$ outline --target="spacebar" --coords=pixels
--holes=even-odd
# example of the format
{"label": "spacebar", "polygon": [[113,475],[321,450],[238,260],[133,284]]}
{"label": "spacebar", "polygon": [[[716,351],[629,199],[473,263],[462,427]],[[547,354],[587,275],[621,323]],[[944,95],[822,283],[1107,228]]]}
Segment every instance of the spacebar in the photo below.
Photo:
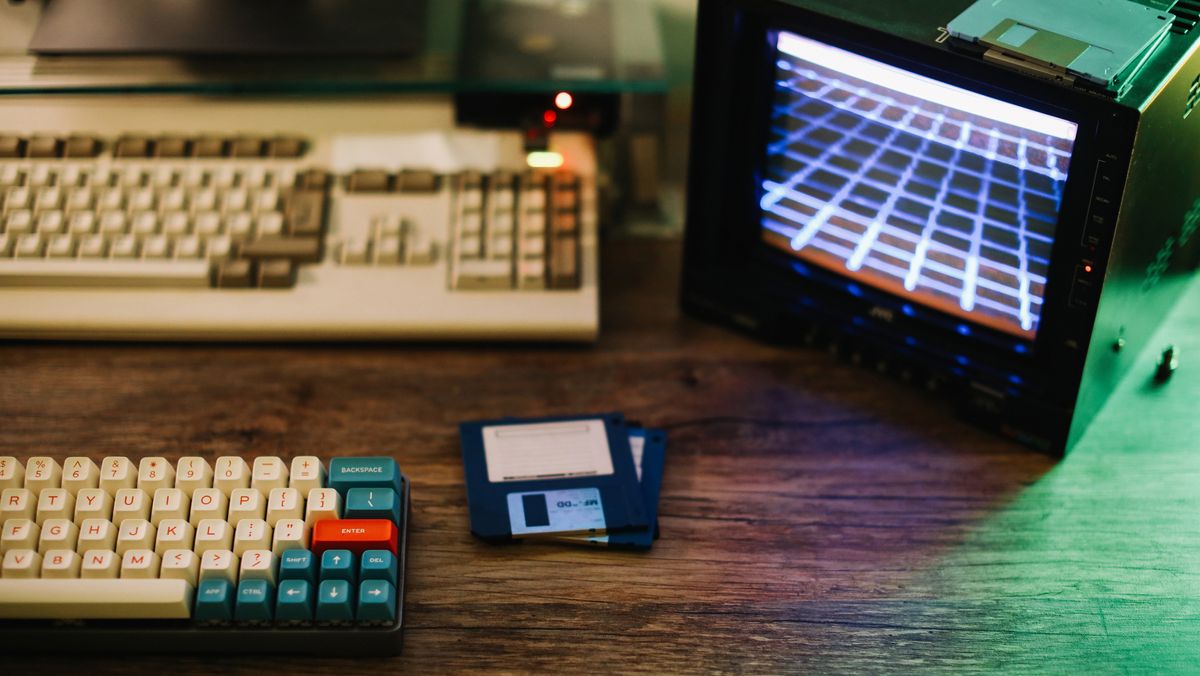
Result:
{"label": "spacebar", "polygon": [[190,618],[193,590],[186,581],[173,579],[11,579],[0,579],[0,619],[107,619]]}
{"label": "spacebar", "polygon": [[124,260],[90,260],[13,259],[0,261],[0,286],[107,287],[156,287],[209,287],[209,262],[200,260],[170,261]]}

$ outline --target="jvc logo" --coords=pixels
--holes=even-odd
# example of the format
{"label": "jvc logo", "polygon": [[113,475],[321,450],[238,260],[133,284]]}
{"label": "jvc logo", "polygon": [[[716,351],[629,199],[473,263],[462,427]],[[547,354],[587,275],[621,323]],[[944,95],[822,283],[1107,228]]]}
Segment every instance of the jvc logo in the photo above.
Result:
{"label": "jvc logo", "polygon": [[1200,197],[1194,203],[1186,216],[1178,234],[1167,238],[1163,245],[1157,253],[1155,259],[1147,266],[1146,275],[1142,287],[1143,293],[1150,290],[1159,283],[1169,268],[1175,252],[1187,244],[1190,239],[1200,225]]}

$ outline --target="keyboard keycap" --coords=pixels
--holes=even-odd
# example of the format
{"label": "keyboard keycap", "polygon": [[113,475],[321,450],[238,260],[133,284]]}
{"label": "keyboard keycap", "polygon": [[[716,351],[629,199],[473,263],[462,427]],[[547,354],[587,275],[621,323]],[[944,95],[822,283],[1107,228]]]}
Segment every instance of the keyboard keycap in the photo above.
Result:
{"label": "keyboard keycap", "polygon": [[265,494],[276,488],[283,488],[287,486],[288,473],[286,465],[280,458],[273,456],[264,456],[255,459],[253,465],[251,487],[257,489]]}
{"label": "keyboard keycap", "polygon": [[[209,265],[203,261],[179,260],[175,261],[62,260],[18,260],[0,260],[0,286],[51,287],[111,287],[188,288],[208,287],[209,283]],[[119,238],[114,245],[114,257],[135,256],[136,239]]]}
{"label": "keyboard keycap", "polygon": [[0,582],[0,618],[9,619],[23,618],[70,619],[178,619],[191,617],[192,587],[182,580],[139,580],[133,579],[111,580],[90,579],[68,580],[29,580],[9,579],[6,575]]}
{"label": "keyboard keycap", "polygon": [[81,579],[118,579],[120,559],[112,549],[95,549],[83,551],[83,562],[81,566]]}
{"label": "keyboard keycap", "polygon": [[324,551],[321,555],[320,576],[321,580],[344,580],[351,583],[356,582],[355,557],[350,551],[342,549]]}
{"label": "keyboard keycap", "polygon": [[73,518],[75,498],[66,489],[58,488],[44,488],[38,494],[36,520],[40,525],[51,519],[62,519],[69,520]]}
{"label": "keyboard keycap", "polygon": [[341,519],[342,499],[338,491],[332,488],[316,488],[309,491],[306,503],[305,521],[307,525],[311,527],[319,521],[327,519]]}
{"label": "keyboard keycap", "polygon": [[255,625],[270,623],[273,617],[274,603],[274,589],[270,582],[260,579],[251,579],[238,582],[236,604],[234,617],[237,622]]}
{"label": "keyboard keycap", "polygon": [[216,551],[233,550],[234,528],[222,519],[210,519],[206,518],[199,521],[195,527],[196,531],[194,538],[194,548],[197,553],[202,555],[210,551]]}
{"label": "keyboard keycap", "polygon": [[166,550],[162,555],[160,574],[162,579],[177,579],[185,581],[194,586],[198,583],[199,557],[190,548]]}
{"label": "keyboard keycap", "polygon": [[51,550],[75,550],[79,533],[78,527],[71,520],[60,518],[46,520],[42,525],[37,548],[38,552],[44,555]]}
{"label": "keyboard keycap", "polygon": [[193,550],[195,529],[185,520],[177,518],[165,519],[158,524],[154,547],[154,551],[161,556],[170,550]]}
{"label": "keyboard keycap", "polygon": [[351,488],[347,494],[344,515],[346,519],[387,519],[399,525],[401,510],[398,494],[391,489],[357,488]]}
{"label": "keyboard keycap", "polygon": [[316,611],[316,619],[319,624],[347,624],[353,621],[354,615],[353,600],[350,583],[343,580],[325,580],[320,583],[317,600]]}
{"label": "keyboard keycap", "polygon": [[176,474],[175,487],[183,491],[191,498],[197,489],[207,489],[212,487],[213,477],[213,469],[205,458],[196,456],[184,456],[178,461]]}
{"label": "keyboard keycap", "polygon": [[228,520],[234,527],[238,526],[243,519],[264,519],[266,512],[266,501],[261,491],[251,488],[240,488],[232,490],[229,501]]}
{"label": "keyboard keycap", "polygon": [[396,554],[398,532],[395,524],[387,520],[357,519],[359,520],[325,520],[317,522],[313,529],[311,549],[318,554],[330,549],[346,549],[358,554],[371,549],[386,549]]}
{"label": "keyboard keycap", "polygon": [[201,488],[194,491],[192,498],[189,522],[196,527],[200,526],[201,521],[213,519],[224,522],[228,513],[228,499],[225,493],[217,488]]}
{"label": "keyboard keycap", "polygon": [[360,575],[360,580],[384,580],[390,582],[394,585],[397,584],[398,565],[396,556],[392,552],[385,550],[368,550],[363,553],[361,558]]}
{"label": "keyboard keycap", "polygon": [[310,529],[302,519],[281,519],[275,524],[272,539],[271,551],[278,556],[288,551],[306,548],[309,543]]}
{"label": "keyboard keycap", "polygon": [[401,479],[400,468],[394,459],[389,457],[355,457],[353,458],[334,458],[330,463],[328,482],[328,487],[336,490],[344,497],[351,488],[389,488],[397,492],[401,491]]}
{"label": "keyboard keycap", "polygon": [[[289,486],[300,491],[302,495],[307,495],[311,489],[323,487],[325,483],[326,471],[319,458],[312,456],[298,456],[293,459],[291,466]],[[0,465],[0,487],[4,487],[2,482],[3,478],[2,469]],[[4,461],[0,457],[0,462]]]}
{"label": "keyboard keycap", "polygon": [[137,475],[129,459],[122,456],[110,456],[104,458],[101,464],[100,488],[110,493],[114,493],[120,489],[136,487]]}
{"label": "keyboard keycap", "polygon": [[67,549],[55,549],[46,551],[43,555],[41,578],[46,579],[75,579],[79,577],[81,562],[81,556],[74,551]]}
{"label": "keyboard keycap", "polygon": [[99,484],[99,469],[91,458],[78,456],[73,456],[66,459],[63,464],[63,472],[62,487],[76,496],[81,489],[96,489]]}
{"label": "keyboard keycap", "polygon": [[317,558],[310,550],[292,550],[280,555],[279,576],[281,580],[302,580],[314,584],[317,580]]}
{"label": "keyboard keycap", "polygon": [[25,488],[37,495],[41,489],[60,487],[62,474],[61,467],[55,459],[48,457],[30,457],[27,466],[27,470],[25,478]]}
{"label": "keyboard keycap", "polygon": [[77,542],[77,551],[84,555],[92,550],[115,550],[117,528],[111,521],[101,518],[89,518],[83,520],[79,525],[79,534]]}
{"label": "keyboard keycap", "polygon": [[113,504],[113,497],[107,492],[98,488],[83,488],[76,495],[74,518],[75,523],[82,525],[83,521],[90,519],[97,519],[110,520],[112,516]]}
{"label": "keyboard keycap", "polygon": [[397,609],[396,594],[395,588],[390,581],[383,580],[367,580],[362,582],[359,588],[357,619],[360,624],[373,625],[390,625],[395,622]]}
{"label": "keyboard keycap", "polygon": [[116,491],[113,510],[113,523],[121,524],[126,519],[148,520],[150,518],[151,500],[144,490],[136,489],[120,489]]}
{"label": "keyboard keycap", "polygon": [[277,623],[284,624],[307,624],[313,620],[313,609],[312,586],[311,582],[301,579],[286,579],[279,583],[277,591],[277,602],[275,616]]}
{"label": "keyboard keycap", "polygon": [[0,529],[0,553],[23,550],[36,550],[41,530],[37,523],[31,519],[21,518],[8,518]]}
{"label": "keyboard keycap", "polygon": [[205,552],[201,555],[200,572],[199,576],[201,581],[213,579],[223,580],[231,584],[237,583],[239,557],[231,551],[225,550],[211,550]]}
{"label": "keyboard keycap", "polygon": [[[0,490],[12,488],[22,488],[24,479],[24,465],[17,458],[10,456],[0,456]],[[0,518],[4,515],[0,512]]]}
{"label": "keyboard keycap", "polygon": [[201,624],[222,624],[232,620],[234,611],[234,587],[228,580],[220,579],[202,579],[197,587],[194,618]]}
{"label": "keyboard keycap", "polygon": [[33,520],[36,515],[36,507],[37,503],[35,494],[30,490],[22,488],[8,488],[0,492],[0,523],[5,523],[9,520],[19,518]]}
{"label": "keyboard keycap", "polygon": [[160,557],[150,549],[132,549],[125,552],[122,556],[120,575],[120,579],[155,579],[159,577]]}
{"label": "keyboard keycap", "polygon": [[276,574],[277,560],[274,554],[268,550],[250,550],[241,556],[239,579],[243,581],[248,580],[265,580],[273,586],[276,582]]}

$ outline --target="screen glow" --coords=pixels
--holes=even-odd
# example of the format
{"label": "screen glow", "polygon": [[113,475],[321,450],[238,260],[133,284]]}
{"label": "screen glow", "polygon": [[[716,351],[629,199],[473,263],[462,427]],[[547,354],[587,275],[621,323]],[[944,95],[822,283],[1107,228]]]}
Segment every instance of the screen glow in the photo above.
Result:
{"label": "screen glow", "polygon": [[1036,334],[1062,194],[1078,128],[1071,122],[944,83],[791,33],[780,33],[777,44],[776,84],[761,201],[763,240],[800,258],[894,294],[1021,337],[1031,338]]}

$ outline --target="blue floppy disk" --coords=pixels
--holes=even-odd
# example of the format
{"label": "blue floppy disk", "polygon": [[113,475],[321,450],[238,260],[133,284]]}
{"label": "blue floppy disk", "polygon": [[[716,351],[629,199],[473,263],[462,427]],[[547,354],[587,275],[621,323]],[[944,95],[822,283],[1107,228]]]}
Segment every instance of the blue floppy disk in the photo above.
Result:
{"label": "blue floppy disk", "polygon": [[665,430],[629,428],[629,439],[631,455],[638,469],[641,491],[649,528],[595,536],[564,536],[556,538],[564,542],[629,549],[649,549],[658,534],[657,511],[665,462],[667,435]]}
{"label": "blue floppy disk", "polygon": [[460,433],[472,533],[488,541],[572,535],[604,535],[631,529],[645,529],[648,524],[636,468],[629,448],[628,429],[621,413],[608,413],[589,416],[461,422]]}

